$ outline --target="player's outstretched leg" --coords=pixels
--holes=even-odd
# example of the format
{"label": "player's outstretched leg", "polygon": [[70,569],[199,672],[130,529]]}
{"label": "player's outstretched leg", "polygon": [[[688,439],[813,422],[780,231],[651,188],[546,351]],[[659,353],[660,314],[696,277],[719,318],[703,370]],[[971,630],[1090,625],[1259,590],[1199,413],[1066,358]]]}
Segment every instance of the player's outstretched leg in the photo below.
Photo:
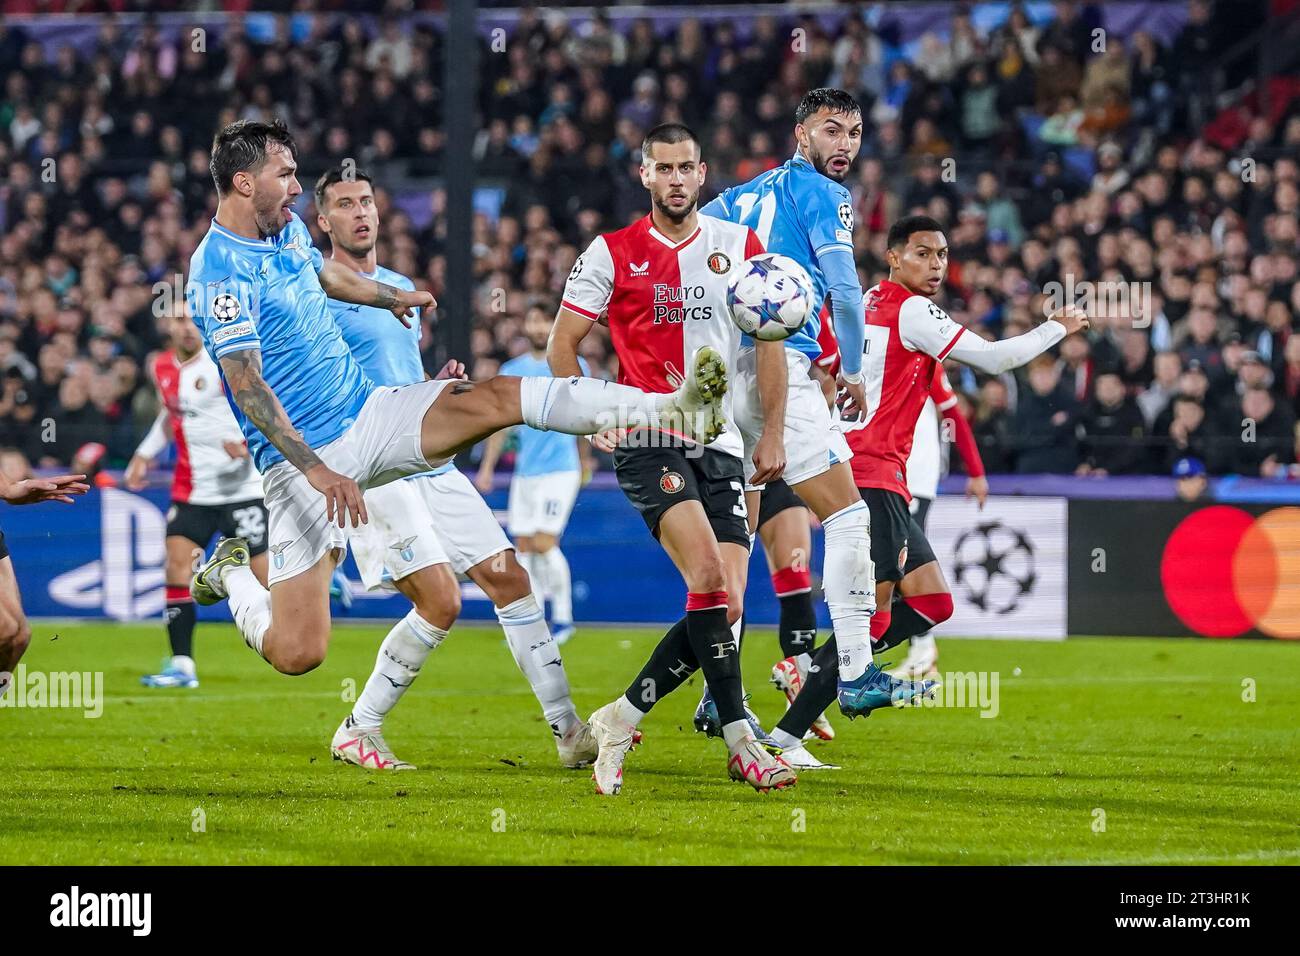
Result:
{"label": "player's outstretched leg", "polygon": [[424,415],[421,432],[422,455],[431,463],[445,461],[498,430],[520,424],[577,435],[587,435],[622,426],[637,425],[677,432],[704,444],[715,439],[726,425],[721,403],[728,386],[726,362],[716,350],[707,346],[696,350],[682,385],[673,393],[656,394],[598,379],[578,377],[558,378],[500,376],[481,383],[455,382],[444,388]]}
{"label": "player's outstretched leg", "polygon": [[277,582],[269,592],[251,570],[249,546],[243,538],[222,538],[209,560],[199,569],[191,583],[191,593],[198,604],[210,605],[229,598],[231,612],[246,643],[277,670],[288,675],[304,674],[318,666],[324,659],[330,637],[329,581],[341,553],[328,551],[313,564],[300,573]]}

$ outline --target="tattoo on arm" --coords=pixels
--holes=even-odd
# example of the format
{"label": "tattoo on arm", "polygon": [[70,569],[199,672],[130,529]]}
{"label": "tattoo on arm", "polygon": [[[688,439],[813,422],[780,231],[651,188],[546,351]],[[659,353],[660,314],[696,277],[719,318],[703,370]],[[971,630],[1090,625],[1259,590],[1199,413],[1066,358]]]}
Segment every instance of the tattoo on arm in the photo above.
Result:
{"label": "tattoo on arm", "polygon": [[391,285],[375,281],[376,293],[374,297],[368,304],[388,310],[396,309],[399,304],[399,290]]}
{"label": "tattoo on arm", "polygon": [[221,367],[238,407],[295,468],[304,472],[322,462],[313,449],[307,445],[301,434],[291,423],[280,402],[262,376],[261,350],[250,349],[232,352],[220,358]]}

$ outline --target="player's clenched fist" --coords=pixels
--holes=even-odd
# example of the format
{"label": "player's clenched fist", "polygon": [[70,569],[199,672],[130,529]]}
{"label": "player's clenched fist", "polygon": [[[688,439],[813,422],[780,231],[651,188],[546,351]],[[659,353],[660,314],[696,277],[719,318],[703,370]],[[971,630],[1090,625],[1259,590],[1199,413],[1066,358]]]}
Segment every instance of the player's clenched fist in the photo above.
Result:
{"label": "player's clenched fist", "polygon": [[362,493],[356,482],[352,479],[333,471],[324,464],[318,464],[304,472],[311,486],[322,493],[326,499],[327,521],[336,522],[340,528],[345,527],[345,520],[350,519],[352,528],[368,522],[368,517]]}
{"label": "player's clenched fist", "polygon": [[1067,335],[1089,329],[1089,319],[1085,312],[1077,306],[1072,304],[1067,304],[1049,317],[1065,327]]}

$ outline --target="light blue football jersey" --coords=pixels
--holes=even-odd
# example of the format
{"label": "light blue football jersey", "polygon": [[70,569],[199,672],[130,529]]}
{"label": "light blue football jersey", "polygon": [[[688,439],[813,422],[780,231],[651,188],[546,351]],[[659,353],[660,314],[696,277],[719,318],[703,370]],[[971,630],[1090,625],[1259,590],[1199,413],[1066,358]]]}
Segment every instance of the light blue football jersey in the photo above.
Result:
{"label": "light blue football jersey", "polygon": [[743,184],[728,188],[701,209],[701,213],[749,226],[769,252],[788,256],[805,267],[814,283],[814,307],[804,327],[785,341],[788,346],[806,354],[814,362],[822,351],[816,340],[821,324],[819,312],[827,294],[827,281],[820,265],[820,256],[836,247],[853,253],[853,215],[850,194],[844,186],[821,174],[799,153],[791,159]]}
{"label": "light blue football jersey", "polygon": [[[553,431],[541,431],[522,424],[515,429],[518,445],[515,462],[515,473],[523,477],[579,470],[580,466],[576,438],[570,435]],[[499,371],[500,375],[550,377],[552,373],[545,358],[536,358],[529,352],[502,363]],[[579,357],[579,363],[584,375],[591,375],[588,363]]]}
{"label": "light blue football jersey", "polygon": [[[186,294],[191,313],[213,360],[238,350],[261,349],[263,376],[308,445],[316,449],[338,438],[350,427],[374,387],[352,355],[327,306],[327,299],[317,276],[323,260],[303,222],[295,215],[278,236],[260,241],[242,237],[213,222],[191,258]],[[231,405],[259,471],[264,472],[284,458],[231,400]]]}
{"label": "light blue football jersey", "polygon": [[[419,346],[421,331],[418,319],[408,328],[395,318],[391,311],[373,306],[355,304],[329,299],[328,306],[349,348],[366,375],[378,386],[401,386],[424,381],[426,377]],[[373,274],[365,274],[367,278],[409,291],[415,290],[414,283],[407,277],[379,265]],[[453,464],[449,462],[437,469],[411,477],[443,474],[453,469]]]}

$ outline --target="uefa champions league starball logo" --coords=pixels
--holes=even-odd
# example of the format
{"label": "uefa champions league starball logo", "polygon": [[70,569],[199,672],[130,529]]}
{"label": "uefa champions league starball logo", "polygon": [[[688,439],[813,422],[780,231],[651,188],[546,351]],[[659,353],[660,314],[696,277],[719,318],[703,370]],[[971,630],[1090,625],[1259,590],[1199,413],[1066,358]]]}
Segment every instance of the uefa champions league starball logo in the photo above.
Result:
{"label": "uefa champions league starball logo", "polygon": [[968,603],[982,611],[1002,615],[1010,613],[1018,607],[1021,599],[1031,594],[1036,580],[1033,543],[1024,531],[1008,527],[999,521],[990,521],[962,533],[955,541],[953,563],[955,591],[963,595]]}

